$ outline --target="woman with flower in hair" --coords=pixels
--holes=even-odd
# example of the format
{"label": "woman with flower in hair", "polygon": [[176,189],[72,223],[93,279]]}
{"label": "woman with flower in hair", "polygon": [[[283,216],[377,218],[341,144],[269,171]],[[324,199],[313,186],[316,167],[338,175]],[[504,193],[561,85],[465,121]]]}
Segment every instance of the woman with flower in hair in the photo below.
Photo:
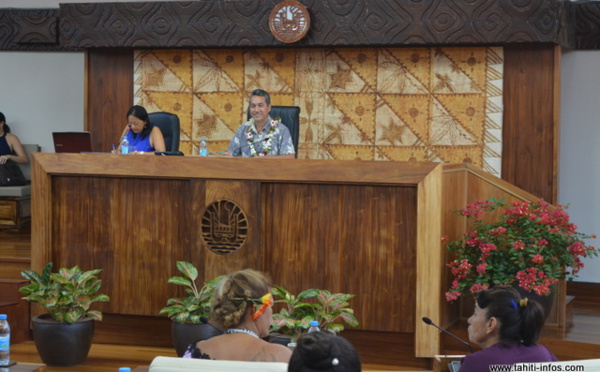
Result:
{"label": "woman with flower in hair", "polygon": [[528,363],[558,361],[551,351],[544,346],[535,344],[538,339],[545,320],[543,309],[539,303],[521,297],[517,291],[511,287],[498,286],[491,289],[478,291],[474,312],[468,321],[468,326],[469,339],[484,349],[464,357],[459,372],[491,371],[490,365],[512,365],[516,363]]}
{"label": "woman with flower in hair", "polygon": [[245,269],[226,276],[217,286],[211,308],[211,322],[224,330],[224,334],[190,344],[183,357],[191,358],[240,361],[275,362],[281,362],[288,363],[291,355],[291,350],[284,346],[279,344],[268,343],[262,339],[268,336],[272,317],[272,309],[273,299],[270,291],[272,285],[263,273],[251,269]]}

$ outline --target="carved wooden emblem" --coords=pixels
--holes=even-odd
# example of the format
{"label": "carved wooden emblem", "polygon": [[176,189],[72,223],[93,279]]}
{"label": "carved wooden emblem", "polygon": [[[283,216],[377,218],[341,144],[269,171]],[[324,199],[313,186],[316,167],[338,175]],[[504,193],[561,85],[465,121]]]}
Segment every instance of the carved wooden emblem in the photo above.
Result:
{"label": "carved wooden emblem", "polygon": [[296,1],[290,0],[286,0],[275,6],[271,12],[269,19],[269,23],[270,29],[275,38],[284,43],[293,43],[303,38],[307,33],[310,27],[310,17],[308,11],[303,5]]}
{"label": "carved wooden emblem", "polygon": [[201,227],[203,240],[210,250],[215,253],[221,255],[225,255],[233,253],[240,249],[246,240],[248,232],[248,221],[245,214],[240,207],[233,202],[226,200],[218,200],[209,205],[206,209],[202,219]]}

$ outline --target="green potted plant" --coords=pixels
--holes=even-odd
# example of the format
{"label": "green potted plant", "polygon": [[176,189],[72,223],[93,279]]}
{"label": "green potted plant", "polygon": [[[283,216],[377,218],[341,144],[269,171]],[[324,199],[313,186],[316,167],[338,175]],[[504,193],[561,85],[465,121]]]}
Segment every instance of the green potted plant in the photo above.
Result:
{"label": "green potted plant", "polygon": [[91,310],[91,305],[95,302],[109,302],[109,297],[104,294],[99,294],[102,282],[96,275],[101,272],[101,268],[84,272],[77,266],[70,268],[60,268],[56,274],[51,272],[53,263],[48,263],[41,273],[30,270],[22,270],[21,275],[31,283],[22,287],[18,290],[27,296],[22,298],[33,303],[38,303],[49,312],[32,318],[33,337],[43,362],[49,365],[60,366],[70,366],[83,363],[86,359],[90,349],[94,331],[94,320],[102,321],[102,313],[98,310]]}
{"label": "green potted plant", "polygon": [[196,283],[199,274],[196,267],[191,263],[184,261],[177,261],[177,268],[184,276],[174,276],[168,279],[168,283],[174,284],[185,287],[185,291],[186,295],[182,297],[175,297],[167,299],[167,306],[160,310],[160,314],[166,314],[172,321],[172,337],[174,346],[178,356],[182,356],[188,345],[195,341],[202,339],[207,339],[223,332],[207,322],[210,315],[211,300],[215,289],[218,283],[224,276],[219,276],[205,283],[199,289]]}
{"label": "green potted plant", "polygon": [[458,213],[472,222],[472,230],[467,232],[458,240],[448,242],[447,247],[451,255],[451,260],[447,265],[451,270],[453,281],[451,287],[446,293],[446,299],[453,302],[463,294],[474,295],[479,291],[497,285],[514,286],[518,289],[540,296],[550,295],[554,284],[563,279],[572,280],[583,266],[582,257],[598,255],[595,247],[586,245],[584,239],[596,237],[578,232],[576,226],[570,222],[568,214],[562,206],[553,207],[541,200],[537,202],[519,201],[508,204],[503,200],[490,199],[486,201],[481,200],[469,205]]}
{"label": "green potted plant", "polygon": [[312,320],[318,320],[320,328],[337,334],[344,329],[344,323],[353,327],[358,326],[358,322],[354,314],[354,310],[349,307],[349,301],[355,295],[339,293],[332,293],[326,290],[316,289],[307,289],[295,296],[282,286],[275,285],[272,292],[277,299],[275,303],[285,304],[278,312],[273,314],[271,329],[274,341],[283,343],[294,342],[304,332],[308,329]]}

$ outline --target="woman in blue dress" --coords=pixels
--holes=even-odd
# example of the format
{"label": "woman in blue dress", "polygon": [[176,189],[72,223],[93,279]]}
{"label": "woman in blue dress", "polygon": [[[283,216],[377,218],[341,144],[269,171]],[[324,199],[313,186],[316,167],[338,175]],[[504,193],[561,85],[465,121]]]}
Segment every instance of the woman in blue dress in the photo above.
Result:
{"label": "woman in blue dress", "polygon": [[[136,105],[129,109],[126,116],[128,121],[128,123],[121,137],[121,138],[126,137],[129,143],[129,149],[135,149],[136,154],[152,154],[156,151],[166,151],[166,148],[164,138],[160,129],[150,123],[147,111],[144,107]],[[121,146],[120,144],[117,153],[121,153]]]}

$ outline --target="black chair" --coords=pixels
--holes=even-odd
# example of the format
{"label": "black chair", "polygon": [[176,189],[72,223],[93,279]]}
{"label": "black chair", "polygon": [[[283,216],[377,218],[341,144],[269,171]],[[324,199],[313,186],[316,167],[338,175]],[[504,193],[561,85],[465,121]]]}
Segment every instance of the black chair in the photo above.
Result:
{"label": "black chair", "polygon": [[[287,127],[290,132],[296,155],[297,158],[298,154],[299,134],[299,123],[300,107],[296,106],[271,106],[270,114],[271,118],[281,118],[281,122]],[[252,118],[248,109],[248,119]]]}
{"label": "black chair", "polygon": [[180,122],[178,116],[174,114],[166,112],[156,112],[148,114],[150,123],[160,128],[163,135],[167,152],[174,152],[179,150],[180,134]]}

